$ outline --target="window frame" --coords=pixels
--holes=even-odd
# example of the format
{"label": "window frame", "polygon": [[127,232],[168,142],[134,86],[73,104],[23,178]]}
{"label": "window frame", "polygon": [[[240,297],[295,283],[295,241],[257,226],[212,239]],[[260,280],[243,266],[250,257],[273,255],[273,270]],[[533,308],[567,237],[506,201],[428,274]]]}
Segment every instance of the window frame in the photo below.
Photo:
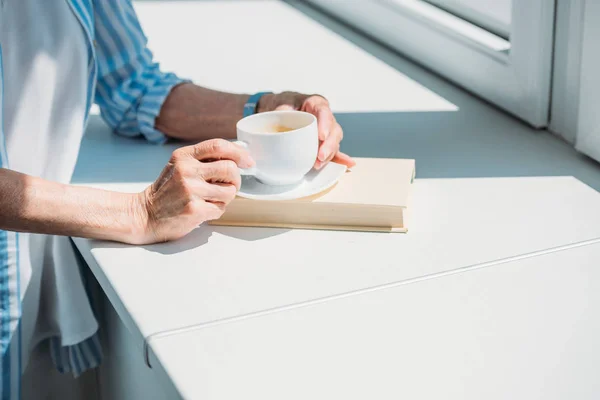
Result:
{"label": "window frame", "polygon": [[482,27],[493,33],[506,39],[510,38],[510,25],[508,25],[491,16],[458,4],[458,0],[424,0],[427,2],[455,15]]}
{"label": "window frame", "polygon": [[[574,24],[574,30],[581,29],[580,35],[580,41],[578,70],[579,74],[572,76],[566,75],[567,84],[573,91],[577,90],[579,94],[576,98],[576,102],[568,103],[569,99],[564,99],[567,106],[566,111],[571,118],[567,122],[573,121],[573,117],[576,113],[576,129],[575,146],[577,150],[600,162],[600,114],[598,110],[600,102],[600,76],[598,72],[600,68],[600,54],[598,50],[598,38],[600,38],[600,26],[597,22],[600,12],[600,3],[596,1],[585,0],[581,10],[577,9],[573,11],[581,11],[582,20],[580,24]],[[575,15],[573,21],[579,20]]]}
{"label": "window frame", "polygon": [[[574,144],[577,138],[579,119],[579,107],[583,62],[584,38],[584,22],[585,0],[570,0],[569,2],[557,1],[554,55],[552,86],[552,98],[550,115],[549,130],[563,137],[567,142]],[[593,12],[588,6],[588,13]],[[596,51],[589,47],[588,51]]]}
{"label": "window frame", "polygon": [[[549,119],[554,26],[554,1],[542,0],[529,0],[512,9],[510,50],[498,50],[482,41],[477,29],[462,29],[463,25],[457,25],[456,16],[423,0],[362,0],[349,2],[336,0],[305,0],[315,6],[344,21],[457,84],[527,122],[535,128],[543,128],[548,125]],[[418,10],[428,11],[427,7],[432,7],[442,12],[449,23],[443,24]],[[461,19],[462,23],[481,29],[477,26]]]}

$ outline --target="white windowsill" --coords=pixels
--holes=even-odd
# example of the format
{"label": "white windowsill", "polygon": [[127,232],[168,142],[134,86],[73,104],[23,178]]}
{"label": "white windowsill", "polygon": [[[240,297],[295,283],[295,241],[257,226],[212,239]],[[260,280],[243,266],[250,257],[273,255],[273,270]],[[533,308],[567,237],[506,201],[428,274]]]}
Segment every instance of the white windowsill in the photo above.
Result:
{"label": "white windowsill", "polygon": [[482,28],[433,5],[421,0],[382,0],[387,4],[393,7],[394,11],[410,14],[418,18],[429,26],[438,29],[444,29],[450,31],[455,35],[479,44],[496,52],[509,52],[511,45],[509,41]]}

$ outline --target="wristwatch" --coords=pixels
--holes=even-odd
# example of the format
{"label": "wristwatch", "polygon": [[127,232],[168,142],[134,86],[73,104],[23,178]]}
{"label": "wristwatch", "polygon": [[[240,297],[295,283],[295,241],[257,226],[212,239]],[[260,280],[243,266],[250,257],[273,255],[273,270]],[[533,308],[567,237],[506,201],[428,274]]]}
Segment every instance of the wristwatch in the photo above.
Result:
{"label": "wristwatch", "polygon": [[257,108],[260,98],[266,94],[270,94],[273,92],[258,92],[258,93],[251,95],[248,100],[244,106],[243,117],[247,117],[248,116],[256,113],[257,112]]}

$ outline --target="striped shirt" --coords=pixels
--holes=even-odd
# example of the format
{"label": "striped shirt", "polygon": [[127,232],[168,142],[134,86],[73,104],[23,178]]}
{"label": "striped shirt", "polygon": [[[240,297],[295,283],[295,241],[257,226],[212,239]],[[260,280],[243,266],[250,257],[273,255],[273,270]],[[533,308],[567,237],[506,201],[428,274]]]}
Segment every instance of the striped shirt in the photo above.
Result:
{"label": "striped shirt", "polygon": [[[153,55],[147,47],[147,42],[130,0],[65,0],[72,9],[84,32],[89,54],[88,65],[87,100],[85,118],[88,117],[90,105],[95,102],[99,107],[103,118],[117,133],[128,136],[144,135],[148,141],[162,144],[166,139],[165,135],[154,128],[154,122],[166,97],[174,86],[183,81],[173,74],[161,72],[158,64],[153,62]],[[21,357],[20,324],[22,309],[21,302],[26,288],[21,287],[21,275],[19,253],[19,233],[0,230],[0,346],[2,357],[0,364],[0,400],[19,398],[21,367],[20,361]],[[50,338],[51,355],[59,371],[72,373],[77,376],[86,370],[97,366],[101,360],[101,351],[98,339],[96,334],[83,342],[72,346],[61,346],[59,338]],[[3,129],[4,121],[2,112],[5,108],[3,97],[3,87],[2,50],[0,46],[0,168],[10,168]]]}

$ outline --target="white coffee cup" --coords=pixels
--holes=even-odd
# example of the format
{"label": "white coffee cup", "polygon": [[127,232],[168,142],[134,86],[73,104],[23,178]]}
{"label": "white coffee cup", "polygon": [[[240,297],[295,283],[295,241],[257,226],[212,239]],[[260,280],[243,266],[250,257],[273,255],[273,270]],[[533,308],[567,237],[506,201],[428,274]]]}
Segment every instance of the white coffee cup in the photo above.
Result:
{"label": "white coffee cup", "polygon": [[[317,122],[315,115],[299,111],[273,111],[251,115],[237,122],[237,143],[245,147],[249,152],[256,164],[253,168],[241,170],[242,175],[252,175],[264,184],[273,185],[288,185],[300,182],[303,178],[312,168],[316,160],[319,146]],[[289,130],[281,132],[276,132],[281,126]]]}

